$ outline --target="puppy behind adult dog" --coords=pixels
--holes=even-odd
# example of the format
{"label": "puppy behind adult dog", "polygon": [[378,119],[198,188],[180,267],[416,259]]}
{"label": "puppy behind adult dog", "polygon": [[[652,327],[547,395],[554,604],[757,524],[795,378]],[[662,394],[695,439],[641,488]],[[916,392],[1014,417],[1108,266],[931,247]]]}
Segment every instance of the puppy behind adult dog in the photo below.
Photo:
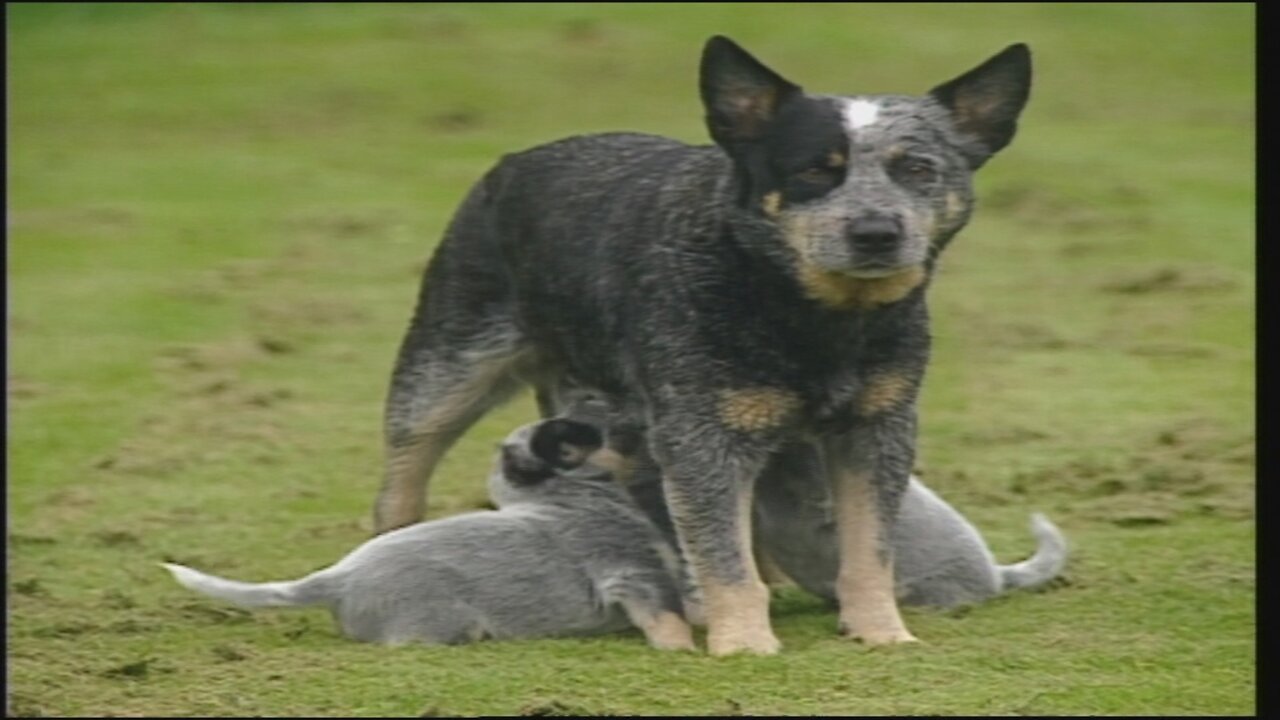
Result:
{"label": "puppy behind adult dog", "polygon": [[768,598],[751,553],[752,492],[771,455],[789,443],[810,443],[822,453],[833,492],[839,563],[836,586],[842,633],[874,645],[912,641],[895,603],[892,549],[887,543],[915,455],[916,400],[930,348],[925,293],[939,254],[970,218],[973,173],[1011,141],[1031,83],[1027,46],[1015,45],[923,96],[807,94],[724,37],[713,37],[704,48],[698,85],[713,146],[694,147],[666,138],[630,133],[573,137],[505,157],[474,186],[459,208],[426,271],[415,315],[399,352],[386,407],[387,474],[375,507],[375,527],[381,533],[421,519],[427,479],[449,446],[479,417],[528,382],[544,397],[561,380],[600,392],[643,422],[681,545],[706,599],[709,651],[773,653],[780,647],[768,621]]}
{"label": "puppy behind adult dog", "polygon": [[585,460],[600,444],[600,433],[590,426],[565,420],[550,420],[517,428],[504,442],[488,482],[497,511],[475,512],[411,526],[373,538],[332,566],[290,582],[246,583],[217,578],[179,565],[165,564],[181,585],[245,607],[328,605],[345,635],[357,640],[390,644],[408,643],[455,644],[479,640],[598,633],[638,626],[656,649],[694,649],[689,627],[683,618],[674,557],[660,534],[605,472]]}
{"label": "puppy behind adult dog", "polygon": [[[999,564],[978,530],[965,517],[912,474],[904,493],[890,539],[894,557],[895,594],[900,604],[946,608],[984,601],[1010,590],[1036,588],[1060,575],[1069,554],[1065,538],[1055,525],[1041,514],[1032,514],[1030,525],[1039,545],[1030,559],[1007,565]],[[758,554],[803,589],[829,600],[836,600],[838,538],[830,490],[819,454],[810,446],[796,443],[772,457],[756,486],[753,517],[754,547]],[[674,528],[664,500],[660,472],[642,446],[626,436],[632,432],[625,420],[611,414],[606,404],[585,393],[569,393],[557,397],[558,408],[565,417],[608,429],[608,446],[621,449],[600,460],[611,468],[624,471],[624,485],[639,506],[672,543],[676,542]],[[696,588],[685,578],[686,607],[697,603]]]}
{"label": "puppy behind adult dog", "polygon": [[[1061,573],[1067,558],[1067,542],[1055,525],[1042,515],[1033,513],[1030,524],[1039,546],[1029,559],[1009,565],[1000,565],[976,528],[914,475],[909,479],[889,541],[894,553],[895,594],[902,605],[945,607],[981,602],[1013,589],[1039,587]],[[799,445],[776,457],[760,481],[755,507],[756,540],[763,552],[798,586],[830,600],[837,600],[838,540],[831,496],[816,452]]]}

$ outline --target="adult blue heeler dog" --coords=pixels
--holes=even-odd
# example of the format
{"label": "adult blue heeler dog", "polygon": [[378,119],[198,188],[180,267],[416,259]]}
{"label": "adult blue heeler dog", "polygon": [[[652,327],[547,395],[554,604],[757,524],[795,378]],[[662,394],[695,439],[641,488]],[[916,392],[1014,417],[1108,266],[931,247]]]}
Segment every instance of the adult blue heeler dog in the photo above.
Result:
{"label": "adult blue heeler dog", "polygon": [[420,520],[429,476],[447,449],[480,416],[525,384],[534,384],[545,404],[560,383],[593,390],[645,430],[645,441],[662,470],[666,500],[705,601],[710,653],[773,653],[780,649],[768,617],[769,596],[752,558],[750,523],[754,482],[773,453],[787,443],[810,442],[821,451],[833,487],[840,562],[836,586],[841,633],[874,645],[913,641],[896,608],[889,534],[914,458],[917,395],[930,349],[925,293],[939,254],[968,220],[973,203],[972,174],[1011,140],[1030,85],[1030,51],[1019,43],[924,95],[812,95],[773,72],[726,37],[710,38],[701,59],[700,89],[713,146],[692,146],[670,139],[631,132],[572,137],[505,157],[476,184],[457,211],[426,272],[415,314],[399,354],[386,407],[387,472],[374,512],[379,533]]}

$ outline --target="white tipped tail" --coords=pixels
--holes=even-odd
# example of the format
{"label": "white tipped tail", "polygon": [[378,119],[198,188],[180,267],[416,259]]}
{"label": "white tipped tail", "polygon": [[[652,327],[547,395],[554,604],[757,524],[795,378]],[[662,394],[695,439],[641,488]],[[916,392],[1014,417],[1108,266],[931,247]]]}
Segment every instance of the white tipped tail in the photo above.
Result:
{"label": "white tipped tail", "polygon": [[1030,528],[1038,543],[1036,552],[1028,559],[1018,563],[999,567],[1003,590],[1038,587],[1057,577],[1065,565],[1068,553],[1066,540],[1060,530],[1041,513],[1033,513],[1030,520]]}
{"label": "white tipped tail", "polygon": [[170,572],[178,583],[200,593],[245,607],[280,607],[314,605],[329,602],[321,580],[314,575],[294,581],[251,583],[230,580],[203,573],[178,564],[159,563]]}

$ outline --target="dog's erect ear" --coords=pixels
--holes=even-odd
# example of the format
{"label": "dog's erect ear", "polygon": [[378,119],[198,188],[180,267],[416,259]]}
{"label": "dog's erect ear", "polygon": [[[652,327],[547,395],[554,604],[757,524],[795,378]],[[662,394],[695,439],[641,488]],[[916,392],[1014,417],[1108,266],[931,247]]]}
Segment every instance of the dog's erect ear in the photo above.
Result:
{"label": "dog's erect ear", "polygon": [[558,418],[541,422],[535,430],[529,442],[531,454],[550,466],[565,469],[575,468],[582,464],[589,455],[603,446],[603,435],[595,426],[573,420]]}
{"label": "dog's erect ear", "polygon": [[1031,79],[1031,61],[1029,48],[1023,43],[1010,46],[982,64],[958,77],[931,90],[930,95],[949,110],[957,128],[972,147],[968,148],[966,153],[975,169],[1011,141],[1015,133],[1017,119],[1028,98]]}
{"label": "dog's erect ear", "polygon": [[728,38],[714,35],[706,44],[703,51],[700,70],[700,93],[706,112],[706,121],[712,138],[720,145],[753,141],[762,137],[780,106],[789,98],[801,92],[800,88],[786,80],[765,66]]}

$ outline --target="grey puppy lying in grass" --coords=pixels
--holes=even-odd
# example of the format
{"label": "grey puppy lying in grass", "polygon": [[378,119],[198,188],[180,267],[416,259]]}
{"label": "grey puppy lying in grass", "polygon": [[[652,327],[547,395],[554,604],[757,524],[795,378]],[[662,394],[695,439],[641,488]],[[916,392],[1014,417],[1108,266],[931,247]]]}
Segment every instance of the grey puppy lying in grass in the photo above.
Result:
{"label": "grey puppy lying in grass", "polygon": [[328,605],[345,634],[357,640],[390,644],[408,643],[457,644],[483,639],[590,634],[640,627],[653,647],[661,649],[694,649],[690,628],[683,618],[677,559],[663,537],[607,472],[588,459],[603,444],[600,432],[591,426],[561,418],[524,425],[507,436],[489,479],[490,496],[498,510],[475,512],[413,525],[373,538],[330,567],[289,582],[245,583],[214,577],[180,565],[164,564],[178,582],[193,590],[246,607]]}

